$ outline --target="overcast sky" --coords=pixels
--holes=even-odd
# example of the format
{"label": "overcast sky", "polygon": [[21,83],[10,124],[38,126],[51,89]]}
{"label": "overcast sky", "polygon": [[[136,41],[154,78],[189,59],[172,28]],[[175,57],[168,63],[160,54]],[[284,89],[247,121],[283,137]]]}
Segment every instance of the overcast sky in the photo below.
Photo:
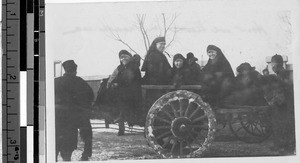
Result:
{"label": "overcast sky", "polygon": [[[78,66],[78,75],[82,76],[101,75],[105,75],[110,74],[119,63],[118,58],[118,53],[121,49],[125,49],[129,50],[125,45],[113,39],[111,33],[105,28],[105,25],[109,26],[113,31],[119,34],[121,38],[143,57],[145,54],[145,50],[142,37],[136,22],[136,14],[146,13],[146,27],[151,41],[160,34],[162,23],[161,13],[165,13],[167,17],[167,23],[176,12],[179,15],[174,24],[179,30],[176,35],[175,40],[167,50],[172,55],[180,53],[185,56],[187,52],[192,52],[200,59],[207,60],[206,48],[210,43],[220,47],[231,64],[234,70],[241,63],[248,62],[260,70],[266,66],[266,56],[270,56],[276,53],[289,56],[289,62],[292,63],[292,43],[293,37],[292,33],[294,1],[244,0],[245,1],[231,0],[216,0],[160,2],[141,2],[87,3],[61,3],[68,1],[48,0],[46,6],[46,49],[47,55],[53,55],[55,60],[61,60],[74,59]],[[168,34],[167,41],[172,38],[172,31]],[[282,17],[286,18],[284,21]]]}

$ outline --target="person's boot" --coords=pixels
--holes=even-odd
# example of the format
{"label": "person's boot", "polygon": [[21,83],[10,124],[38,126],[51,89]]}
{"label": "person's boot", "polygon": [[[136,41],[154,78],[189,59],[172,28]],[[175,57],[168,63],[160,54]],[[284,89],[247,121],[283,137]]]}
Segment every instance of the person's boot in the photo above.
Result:
{"label": "person's boot", "polygon": [[72,151],[61,151],[61,153],[60,153],[63,160],[64,161],[71,161]]}
{"label": "person's boot", "polygon": [[125,131],[125,126],[123,121],[121,122],[119,122],[119,131],[117,135],[120,136],[124,135]]}
{"label": "person's boot", "polygon": [[109,126],[110,122],[106,119],[105,120],[105,128],[109,128]]}

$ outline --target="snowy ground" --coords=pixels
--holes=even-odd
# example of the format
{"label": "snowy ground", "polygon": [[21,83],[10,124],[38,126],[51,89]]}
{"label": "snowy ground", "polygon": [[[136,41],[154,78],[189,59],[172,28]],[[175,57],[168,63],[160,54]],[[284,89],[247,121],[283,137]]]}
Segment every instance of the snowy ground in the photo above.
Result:
{"label": "snowy ground", "polygon": [[[103,124],[94,124],[97,123],[104,123],[103,121],[97,120],[92,120],[93,132],[93,154],[90,160],[96,161],[101,160],[126,160],[153,159],[160,158],[147,144],[147,142],[143,135],[142,130],[144,128],[138,128],[138,130],[133,130],[133,133],[127,130],[124,136],[117,136],[117,130],[113,129],[106,129]],[[250,156],[273,156],[278,155],[278,153],[270,151],[272,144],[271,138],[261,143],[253,144],[248,144],[238,140],[231,134],[229,128],[226,127],[216,133],[216,138],[209,150],[204,157],[227,157]],[[79,160],[83,149],[83,142],[79,140],[78,149],[72,153],[72,161]],[[109,125],[113,128],[117,128],[117,125]],[[102,127],[104,128],[96,128],[98,127]]]}

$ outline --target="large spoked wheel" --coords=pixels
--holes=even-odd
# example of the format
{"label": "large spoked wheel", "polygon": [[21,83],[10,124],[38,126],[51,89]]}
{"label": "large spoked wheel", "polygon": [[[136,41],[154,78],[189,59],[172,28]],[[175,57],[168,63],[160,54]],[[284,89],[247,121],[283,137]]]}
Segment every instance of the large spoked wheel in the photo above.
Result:
{"label": "large spoked wheel", "polygon": [[231,122],[230,123],[230,128],[232,132],[238,139],[247,143],[259,143],[265,140],[271,136],[272,132],[272,125],[269,116],[265,113],[267,112],[255,112],[251,113],[239,114],[236,118],[232,118]]}
{"label": "large spoked wheel", "polygon": [[147,116],[145,129],[146,133],[146,137],[151,147],[164,158],[173,158],[196,157],[201,157],[211,144],[214,138],[214,136],[216,121],[214,114],[209,104],[203,102],[200,96],[191,92],[183,90],[180,90],[168,93],[159,98],[152,106],[149,111]]}

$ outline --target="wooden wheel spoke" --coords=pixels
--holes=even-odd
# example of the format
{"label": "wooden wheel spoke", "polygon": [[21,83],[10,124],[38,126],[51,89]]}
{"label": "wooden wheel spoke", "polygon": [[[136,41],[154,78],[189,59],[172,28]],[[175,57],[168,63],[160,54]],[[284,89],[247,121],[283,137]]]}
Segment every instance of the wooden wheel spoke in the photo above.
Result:
{"label": "wooden wheel spoke", "polygon": [[173,145],[172,146],[171,151],[169,152],[173,153],[174,149],[177,144],[177,140],[175,140]]}
{"label": "wooden wheel spoke", "polygon": [[193,130],[192,130],[192,133],[199,135],[201,133]]}
{"label": "wooden wheel spoke", "polygon": [[165,122],[169,124],[171,124],[171,121],[167,120],[157,116],[155,116],[155,118],[161,121]]}
{"label": "wooden wheel spoke", "polygon": [[164,129],[171,129],[171,126],[153,126],[154,131],[155,130]]}
{"label": "wooden wheel spoke", "polygon": [[157,140],[162,138],[170,134],[172,134],[172,132],[170,131],[166,131],[168,132],[165,132],[161,134],[158,136],[157,135]]}
{"label": "wooden wheel spoke", "polygon": [[180,116],[183,116],[183,111],[184,113],[183,106],[183,100],[179,100],[179,106]]}
{"label": "wooden wheel spoke", "polygon": [[189,103],[184,115],[186,117],[187,117],[189,110],[191,106],[191,103]]}
{"label": "wooden wheel spoke", "polygon": [[198,106],[194,112],[189,116],[190,119],[196,114],[198,110],[201,110],[199,106]]}
{"label": "wooden wheel spoke", "polygon": [[192,125],[193,128],[199,128],[208,130],[208,125],[206,124],[202,124],[204,125]]}
{"label": "wooden wheel spoke", "polygon": [[263,132],[259,129],[257,125],[258,125],[258,122],[256,122],[255,125],[255,127],[259,134],[263,134]]}
{"label": "wooden wheel spoke", "polygon": [[[189,137],[194,141],[197,139],[191,134],[193,133],[189,133]],[[198,136],[198,133],[197,134]]]}
{"label": "wooden wheel spoke", "polygon": [[189,148],[191,154],[193,151],[193,150],[189,141],[185,141],[187,142],[188,149]]}
{"label": "wooden wheel spoke", "polygon": [[183,141],[180,141],[180,158],[183,154]]}
{"label": "wooden wheel spoke", "polygon": [[179,117],[176,109],[173,103],[170,102],[170,105],[172,109],[175,116],[175,117]]}
{"label": "wooden wheel spoke", "polygon": [[237,132],[243,128],[242,126],[240,127],[235,131]]}
{"label": "wooden wheel spoke", "polygon": [[174,117],[167,111],[162,109],[162,112],[168,116],[172,121],[175,117]]}
{"label": "wooden wheel spoke", "polygon": [[172,138],[174,138],[173,134],[172,136],[169,137],[166,142],[163,142],[165,143],[161,146],[164,148],[168,145]]}
{"label": "wooden wheel spoke", "polygon": [[197,118],[193,120],[192,119],[192,123],[199,121],[201,121],[205,119],[206,118],[207,118],[206,114],[202,115],[202,116]]}

